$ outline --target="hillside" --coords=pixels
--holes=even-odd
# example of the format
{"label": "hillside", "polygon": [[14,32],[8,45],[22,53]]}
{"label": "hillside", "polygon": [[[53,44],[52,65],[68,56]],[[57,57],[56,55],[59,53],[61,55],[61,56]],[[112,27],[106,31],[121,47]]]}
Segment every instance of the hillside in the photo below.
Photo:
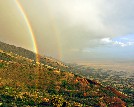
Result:
{"label": "hillside", "polygon": [[[33,52],[20,47],[15,47],[17,46],[7,44],[0,41],[0,49],[8,53],[12,53],[17,55],[20,56],[27,58],[28,58],[35,61],[36,59],[36,54]],[[67,66],[63,63],[60,61],[50,57],[38,55],[39,59],[41,63],[46,64],[50,66],[52,66],[58,69],[64,70],[68,70],[68,66]]]}
{"label": "hillside", "polygon": [[15,106],[19,107],[24,106],[32,106],[30,107],[37,106],[42,107],[46,106],[53,107],[79,107],[83,106],[88,107],[125,107],[127,102],[123,101],[128,98],[127,95],[126,95],[112,87],[108,86],[104,86],[99,82],[95,80],[88,79],[82,76],[80,76],[71,72],[69,66],[67,66],[61,62],[52,58],[40,56],[40,62],[36,62],[35,59],[35,54],[32,52],[22,48],[20,48],[0,42],[0,97],[0,106],[4,106],[2,107],[9,106]]}

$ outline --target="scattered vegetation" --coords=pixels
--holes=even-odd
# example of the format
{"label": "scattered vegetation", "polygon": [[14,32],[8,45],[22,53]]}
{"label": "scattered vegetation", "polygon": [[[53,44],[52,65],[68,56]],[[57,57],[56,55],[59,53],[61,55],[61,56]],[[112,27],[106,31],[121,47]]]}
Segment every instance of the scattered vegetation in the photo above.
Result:
{"label": "scattered vegetation", "polygon": [[[30,60],[30,57],[24,57],[31,54],[29,53],[32,53],[27,50],[24,51],[24,53],[28,53],[23,56],[21,52],[21,51],[25,50],[20,48],[19,49],[21,50],[16,50],[17,48],[13,46],[5,45],[5,46],[9,47],[10,51],[2,50],[3,48],[0,51],[0,102],[0,106],[6,107],[15,106],[19,107],[23,106],[32,106],[30,107],[37,106],[42,107],[46,106],[51,107],[102,107],[125,107],[126,105],[126,101],[130,101],[129,100],[128,96],[118,91],[114,88],[102,85],[102,84],[96,81],[89,78],[88,79],[77,74],[70,72],[69,67],[54,59],[47,58],[43,57],[41,62],[36,62],[32,57]],[[13,53],[16,52],[16,51],[20,53],[20,54]],[[32,55],[34,55],[33,52]]]}

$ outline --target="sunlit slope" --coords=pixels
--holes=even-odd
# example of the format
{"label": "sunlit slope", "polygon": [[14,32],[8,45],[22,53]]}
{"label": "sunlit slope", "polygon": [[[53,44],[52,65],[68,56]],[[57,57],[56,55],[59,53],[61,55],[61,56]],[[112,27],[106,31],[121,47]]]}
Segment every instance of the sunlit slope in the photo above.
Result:
{"label": "sunlit slope", "polygon": [[75,107],[76,106],[92,106],[90,107],[99,106],[109,106],[113,107],[116,106],[125,107],[126,103],[123,100],[127,98],[127,95],[125,95],[113,88],[112,87],[104,86],[100,83],[94,80],[87,79],[67,71],[59,69],[60,64],[59,63],[55,66],[52,65],[54,61],[50,62],[49,61],[49,65],[46,63],[37,62],[32,59],[24,57],[10,51],[6,52],[4,50],[0,49],[0,100],[0,104],[4,106],[20,106],[24,105],[28,106],[55,106],[55,105],[59,107],[64,105],[69,106]]}
{"label": "sunlit slope", "polygon": [[[0,49],[6,52],[12,54],[10,53],[15,54],[24,58],[27,58],[35,61],[36,59],[36,54],[33,52],[29,50],[27,50],[23,48],[14,46],[15,45],[11,45],[1,42],[0,43]],[[39,63],[40,61],[41,63],[49,65],[54,67],[60,69],[64,70],[68,68],[68,66],[67,66],[62,62],[51,57],[44,56],[38,55],[39,59]]]}

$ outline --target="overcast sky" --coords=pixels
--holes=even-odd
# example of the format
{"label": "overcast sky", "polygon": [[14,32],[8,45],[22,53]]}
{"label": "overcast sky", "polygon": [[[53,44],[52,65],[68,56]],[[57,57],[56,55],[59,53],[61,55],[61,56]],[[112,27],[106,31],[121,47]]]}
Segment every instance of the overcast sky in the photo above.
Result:
{"label": "overcast sky", "polygon": [[[84,61],[88,62],[89,61],[121,61],[119,60],[128,61],[134,61],[134,12],[133,13],[134,7],[134,0],[18,0],[27,15],[27,16],[37,40],[39,52],[40,54],[50,56],[65,61],[79,62]],[[28,49],[33,50],[32,46],[32,42],[29,33],[28,28],[25,23],[25,21],[17,5],[16,4],[15,0],[1,0],[0,7],[0,41],[3,41],[7,43],[14,44]]]}

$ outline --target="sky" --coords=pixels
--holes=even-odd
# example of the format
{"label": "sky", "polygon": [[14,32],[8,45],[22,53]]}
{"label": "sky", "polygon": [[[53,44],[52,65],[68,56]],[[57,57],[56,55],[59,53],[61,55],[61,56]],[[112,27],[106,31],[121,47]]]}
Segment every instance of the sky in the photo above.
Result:
{"label": "sky", "polygon": [[[119,61],[134,62],[134,12],[133,13],[134,7],[134,0],[75,0],[18,0],[21,6],[24,10],[24,12],[27,17],[29,21],[37,42],[37,46],[40,54],[53,57],[63,61],[70,62],[81,62],[104,61]],[[33,44],[31,40],[31,35],[30,37],[28,26],[27,26],[23,16],[18,7],[15,0],[1,0],[0,7],[0,41],[1,41],[18,46],[20,46],[33,51]]]}

